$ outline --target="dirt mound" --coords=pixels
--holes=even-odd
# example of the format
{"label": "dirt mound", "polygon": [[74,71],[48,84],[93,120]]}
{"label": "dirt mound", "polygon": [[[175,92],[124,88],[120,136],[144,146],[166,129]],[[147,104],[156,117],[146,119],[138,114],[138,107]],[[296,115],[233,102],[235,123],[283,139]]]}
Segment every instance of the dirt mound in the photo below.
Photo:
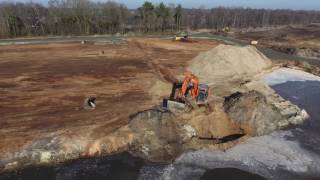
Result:
{"label": "dirt mound", "polygon": [[260,52],[256,48],[252,46],[248,46],[242,47],[227,45],[220,45],[206,52],[200,54],[190,62],[188,69],[189,70],[199,77],[201,82],[206,83],[212,83],[219,79],[232,78],[238,78],[246,76],[250,76],[260,72],[264,69],[271,66],[271,61]]}

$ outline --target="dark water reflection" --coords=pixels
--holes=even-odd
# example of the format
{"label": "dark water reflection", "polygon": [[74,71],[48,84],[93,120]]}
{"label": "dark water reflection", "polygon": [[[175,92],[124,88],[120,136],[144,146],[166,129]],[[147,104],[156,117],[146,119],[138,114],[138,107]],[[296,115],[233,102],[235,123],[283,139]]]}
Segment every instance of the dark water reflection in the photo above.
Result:
{"label": "dark water reflection", "polygon": [[101,158],[80,159],[70,162],[64,164],[60,166],[54,167],[27,168],[19,171],[0,175],[0,179],[7,180],[134,180],[138,179],[139,175],[139,171],[145,162],[138,158],[133,157],[127,153],[123,153],[109,157]]}
{"label": "dark water reflection", "polygon": [[202,180],[242,180],[266,180],[266,179],[258,175],[249,173],[248,172],[233,168],[216,168],[218,169],[211,170],[206,172],[201,179]]}
{"label": "dark water reflection", "polygon": [[311,117],[311,120],[307,123],[305,124],[305,128],[311,129],[318,130],[320,129],[320,82],[318,81],[290,81],[285,83],[276,85],[271,87],[275,90],[275,91],[285,99],[287,99],[301,108],[306,110]]}
{"label": "dark water reflection", "polygon": [[298,141],[302,147],[320,155],[320,95],[320,81],[290,81],[285,83],[276,85],[272,87],[279,95],[295,104],[301,108],[306,110],[310,116],[310,119],[305,123],[297,128],[290,131],[295,136],[287,139],[291,140]]}
{"label": "dark water reflection", "polygon": [[[32,167],[13,172],[0,175],[0,180],[135,180],[139,179],[148,180],[153,180],[160,177],[166,164],[160,164],[150,163],[138,158],[136,158],[127,153],[122,153],[110,157],[102,158],[80,159],[55,167]],[[226,180],[230,179],[245,180],[264,180],[263,177],[240,170],[232,168],[222,168],[208,171],[202,176],[201,180],[221,179]],[[144,169],[148,169],[147,173],[143,173]]]}

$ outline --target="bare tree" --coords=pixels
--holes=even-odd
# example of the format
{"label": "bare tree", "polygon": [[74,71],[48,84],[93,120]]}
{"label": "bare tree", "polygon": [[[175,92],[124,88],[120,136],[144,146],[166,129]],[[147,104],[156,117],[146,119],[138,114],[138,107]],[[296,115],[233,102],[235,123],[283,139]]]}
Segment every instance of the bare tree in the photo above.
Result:
{"label": "bare tree", "polygon": [[179,31],[180,31],[181,27],[182,19],[183,12],[182,7],[180,4],[175,8],[174,20],[175,19],[176,30]]}

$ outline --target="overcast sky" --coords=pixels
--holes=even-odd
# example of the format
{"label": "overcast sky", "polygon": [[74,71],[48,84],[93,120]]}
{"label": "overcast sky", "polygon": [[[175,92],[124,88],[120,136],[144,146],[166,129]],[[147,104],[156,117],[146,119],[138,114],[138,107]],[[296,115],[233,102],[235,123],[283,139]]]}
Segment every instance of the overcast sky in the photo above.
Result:
{"label": "overcast sky", "polygon": [[[236,6],[256,8],[260,8],[283,9],[299,9],[316,10],[320,10],[320,0],[148,0],[156,3],[163,2],[167,4],[171,3],[180,4],[184,7],[190,8],[194,7],[197,8],[202,5],[207,8],[210,8],[220,6],[225,6],[232,7]],[[113,0],[119,2],[126,4],[130,8],[136,8],[142,4],[145,0]],[[29,2],[30,0],[0,0],[0,2],[6,1],[25,2]],[[40,2],[46,5],[49,0],[32,0],[34,2]],[[96,1],[108,1],[106,0],[93,0]]]}

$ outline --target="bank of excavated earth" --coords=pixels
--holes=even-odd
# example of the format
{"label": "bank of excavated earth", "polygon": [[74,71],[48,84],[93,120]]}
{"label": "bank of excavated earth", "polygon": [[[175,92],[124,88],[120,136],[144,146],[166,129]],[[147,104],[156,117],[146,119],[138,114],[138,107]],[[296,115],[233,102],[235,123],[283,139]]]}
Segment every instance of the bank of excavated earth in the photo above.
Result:
{"label": "bank of excavated earth", "polygon": [[85,156],[104,156],[126,151],[136,156],[152,161],[170,161],[187,151],[204,149],[209,150],[223,150],[231,148],[251,137],[269,134],[276,130],[303,123],[308,117],[307,113],[278,95],[268,86],[258,78],[261,74],[272,71],[274,67],[269,59],[252,46],[241,47],[226,45],[220,45],[207,52],[201,53],[190,62],[187,68],[199,77],[200,82],[208,84],[210,88],[209,102],[210,108],[201,107],[188,113],[184,112],[171,112],[160,107],[162,99],[169,96],[171,88],[171,82],[166,81],[165,74],[156,78],[150,90],[150,95],[157,103],[153,108],[132,114],[129,118],[129,124],[124,126],[104,137],[93,139],[91,143],[80,148],[75,148],[74,144],[81,144],[81,138],[74,142],[70,141],[70,137],[45,139],[34,144],[22,152],[18,152],[13,155],[8,155],[5,159],[1,159],[0,168],[4,171],[31,165],[51,164]]}

